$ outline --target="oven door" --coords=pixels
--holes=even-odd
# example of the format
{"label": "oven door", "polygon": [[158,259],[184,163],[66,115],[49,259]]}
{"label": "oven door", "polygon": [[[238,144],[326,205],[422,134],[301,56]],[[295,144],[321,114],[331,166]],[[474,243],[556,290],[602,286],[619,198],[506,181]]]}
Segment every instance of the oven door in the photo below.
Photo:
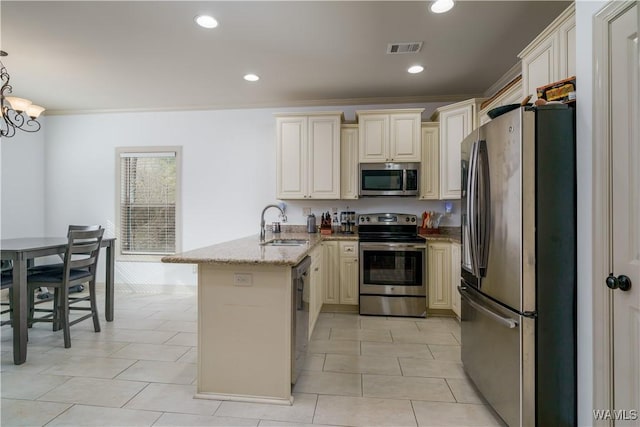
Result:
{"label": "oven door", "polygon": [[360,250],[360,294],[369,295],[401,295],[426,296],[425,244],[373,242],[361,242],[359,246]]}

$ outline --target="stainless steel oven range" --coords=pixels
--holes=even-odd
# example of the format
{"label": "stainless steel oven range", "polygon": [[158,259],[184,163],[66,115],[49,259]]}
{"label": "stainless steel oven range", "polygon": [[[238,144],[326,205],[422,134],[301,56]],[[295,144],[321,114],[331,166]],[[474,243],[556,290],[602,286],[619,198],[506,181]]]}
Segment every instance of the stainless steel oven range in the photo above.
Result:
{"label": "stainless steel oven range", "polygon": [[425,317],[426,313],[426,241],[417,235],[417,219],[415,215],[384,213],[377,214],[363,214],[358,216],[358,227],[360,262],[360,314],[367,315]]}

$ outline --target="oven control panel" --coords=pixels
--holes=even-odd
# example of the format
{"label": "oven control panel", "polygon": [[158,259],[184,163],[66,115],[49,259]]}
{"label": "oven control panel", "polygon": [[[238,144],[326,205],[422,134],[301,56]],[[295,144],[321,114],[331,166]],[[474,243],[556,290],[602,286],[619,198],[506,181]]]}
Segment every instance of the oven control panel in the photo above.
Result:
{"label": "oven control panel", "polygon": [[378,214],[364,214],[358,215],[358,224],[377,225],[415,225],[417,220],[417,216],[409,214],[399,214],[382,213]]}

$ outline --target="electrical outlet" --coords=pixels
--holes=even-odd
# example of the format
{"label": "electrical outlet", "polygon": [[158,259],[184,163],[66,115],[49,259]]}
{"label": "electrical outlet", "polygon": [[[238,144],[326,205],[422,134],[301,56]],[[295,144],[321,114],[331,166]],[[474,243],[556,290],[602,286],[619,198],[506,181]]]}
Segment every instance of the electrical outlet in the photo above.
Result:
{"label": "electrical outlet", "polygon": [[252,286],[253,278],[251,273],[235,273],[234,276],[234,285],[237,286]]}
{"label": "electrical outlet", "polygon": [[303,208],[303,215],[306,216],[310,215],[311,213],[311,209],[310,207],[307,207]]}

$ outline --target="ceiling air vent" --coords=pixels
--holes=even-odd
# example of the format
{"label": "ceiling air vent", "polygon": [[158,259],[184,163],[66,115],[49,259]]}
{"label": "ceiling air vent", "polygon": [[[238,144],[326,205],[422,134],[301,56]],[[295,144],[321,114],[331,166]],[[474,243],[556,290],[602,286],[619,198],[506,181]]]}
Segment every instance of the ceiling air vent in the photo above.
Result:
{"label": "ceiling air vent", "polygon": [[415,53],[420,52],[423,42],[401,42],[399,43],[389,43],[387,49],[387,54]]}

